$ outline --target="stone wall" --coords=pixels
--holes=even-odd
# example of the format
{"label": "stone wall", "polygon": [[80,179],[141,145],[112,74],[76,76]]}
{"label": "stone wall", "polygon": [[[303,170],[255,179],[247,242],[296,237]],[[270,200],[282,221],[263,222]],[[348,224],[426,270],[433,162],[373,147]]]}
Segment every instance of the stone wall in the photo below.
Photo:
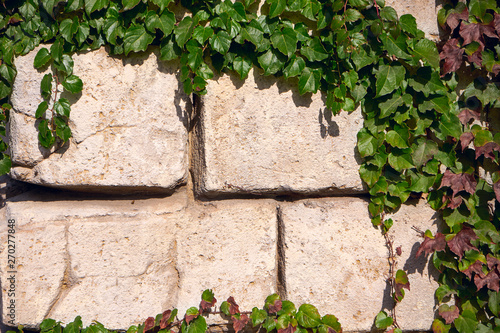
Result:
{"label": "stone wall", "polygon": [[[16,61],[18,73],[14,87],[9,139],[13,166],[9,179],[3,177],[2,221],[15,220],[16,265],[8,268],[8,224],[0,224],[0,261],[3,323],[8,324],[9,277],[15,274],[16,308],[14,323],[34,328],[47,316],[67,323],[80,314],[86,325],[96,320],[113,329],[125,329],[169,308],[178,307],[180,315],[190,306],[198,306],[202,290],[212,288],[220,303],[232,295],[244,310],[262,306],[266,296],[275,292],[299,305],[305,302],[316,305],[322,314],[331,313],[338,317],[345,331],[370,331],[376,314],[392,305],[388,283],[388,252],[383,235],[370,224],[367,193],[357,172],[361,161],[356,150],[356,134],[363,122],[360,110],[333,117],[326,111],[322,94],[300,96],[294,84],[262,75],[254,68],[246,82],[226,73],[209,82],[208,94],[199,99],[184,95],[179,82],[177,64],[158,61],[156,50],[126,58],[108,56],[105,49],[74,56],[74,73],[82,78],[85,90],[73,100],[70,125],[74,135],[66,145],[48,151],[38,144],[35,111],[40,100],[39,83],[46,72],[33,69],[34,51]],[[420,240],[413,228],[437,230],[439,222],[434,213],[423,201],[406,205],[391,217],[396,221],[389,237],[402,249],[396,267],[407,270],[412,288],[398,308],[398,321],[404,330],[428,330],[434,317],[437,273],[425,258],[414,259]],[[435,2],[395,1],[399,13],[413,12],[430,37],[436,37],[439,29],[427,15],[435,15]]]}

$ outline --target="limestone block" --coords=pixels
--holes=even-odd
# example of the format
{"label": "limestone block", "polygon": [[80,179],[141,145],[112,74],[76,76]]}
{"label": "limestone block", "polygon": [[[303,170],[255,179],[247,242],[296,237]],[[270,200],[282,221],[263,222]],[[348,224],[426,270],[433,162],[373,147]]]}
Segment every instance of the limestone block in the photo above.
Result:
{"label": "limestone block", "polygon": [[276,292],[276,253],[277,221],[276,206],[273,201],[263,200],[250,201],[242,200],[229,200],[210,203],[191,208],[191,222],[183,226],[178,235],[178,246],[179,256],[178,267],[180,279],[178,308],[180,313],[184,313],[187,308],[199,305],[201,292],[206,289],[212,289],[217,299],[219,305],[232,295],[242,310],[249,311],[255,306],[261,307],[266,297]]}
{"label": "limestone block", "polygon": [[250,71],[249,77],[243,82],[236,76],[227,74],[209,82],[207,88],[208,93],[203,98],[197,135],[198,141],[195,154],[196,184],[198,193],[210,197],[232,193],[271,194],[293,193],[306,194],[341,193],[358,193],[364,191],[358,171],[360,161],[356,149],[356,135],[364,122],[359,110],[349,114],[344,112],[334,118],[326,109],[321,94],[300,96],[295,85],[274,78],[261,76],[257,69]]}
{"label": "limestone block", "polygon": [[[390,289],[386,281],[388,274],[388,252],[384,238],[379,231],[372,226],[368,212],[368,202],[360,198],[330,198],[298,201],[294,203],[286,203],[281,206],[284,231],[285,270],[287,295],[289,299],[297,304],[308,303],[316,305],[321,314],[334,314],[342,324],[344,331],[370,331],[377,313],[383,309],[389,309],[392,304]],[[432,209],[419,203],[416,207],[404,206],[393,218],[395,222],[394,241],[396,246],[402,246],[403,255],[398,261],[398,268],[408,269],[412,291],[407,292],[407,296],[398,308],[398,322],[404,330],[429,330],[433,319],[433,302],[434,292],[437,287],[433,273],[429,274],[425,259],[413,260],[418,240],[411,227],[414,223],[424,229],[431,227],[434,222]]]}
{"label": "limestone block", "polygon": [[397,12],[399,17],[405,14],[412,14],[416,19],[418,28],[425,32],[427,38],[434,40],[439,40],[439,25],[437,19],[437,13],[440,8],[436,6],[440,1],[430,0],[386,0],[386,6],[392,6]]}
{"label": "limestone block", "polygon": [[[15,218],[18,224],[17,241],[19,247],[16,301],[18,305],[15,323],[34,328],[46,317],[69,323],[79,314],[85,326],[96,320],[111,329],[125,329],[167,309],[178,308],[180,318],[188,307],[199,305],[202,290],[212,288],[221,302],[231,295],[242,305],[242,309],[249,309],[256,304],[260,306],[266,296],[276,291],[276,206],[272,200],[259,200],[252,202],[234,200],[204,204],[190,203],[185,190],[166,198],[126,200],[82,199],[81,195],[52,193],[48,190],[22,194],[7,201],[5,208],[0,211],[7,218]],[[2,223],[0,230],[2,270],[1,275],[3,310],[7,299],[8,276],[6,259],[7,227]],[[8,321],[4,311],[3,323]]]}
{"label": "limestone block", "polygon": [[40,94],[40,82],[44,74],[49,73],[51,68],[38,72],[33,66],[33,61],[38,49],[23,57],[16,59],[17,75],[12,94],[13,110],[10,125],[10,143],[12,159],[16,166],[12,170],[12,178],[46,186],[70,188],[77,190],[119,192],[141,190],[169,191],[186,181],[187,169],[187,132],[184,122],[184,118],[192,104],[179,87],[177,76],[177,65],[159,61],[155,53],[135,55],[126,58],[110,57],[102,47],[96,51],[74,55],[74,73],[80,77],[84,83],[83,92],[76,97],[66,96],[73,105],[69,122],[73,135],[69,143],[57,149],[47,150],[39,145],[37,135],[38,123],[34,117],[37,106],[42,100]]}

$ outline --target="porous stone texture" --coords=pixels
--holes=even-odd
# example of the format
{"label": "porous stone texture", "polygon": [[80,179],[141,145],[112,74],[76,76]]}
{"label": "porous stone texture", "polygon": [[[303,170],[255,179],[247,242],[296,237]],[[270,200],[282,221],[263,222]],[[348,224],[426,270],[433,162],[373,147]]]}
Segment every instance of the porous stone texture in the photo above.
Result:
{"label": "porous stone texture", "polygon": [[74,74],[79,76],[84,83],[84,90],[76,96],[61,94],[72,102],[70,121],[73,137],[64,146],[49,150],[38,144],[38,121],[34,117],[38,105],[42,100],[40,93],[40,82],[44,75],[50,72],[50,68],[40,71],[33,68],[33,61],[38,49],[16,60],[17,75],[12,94],[13,110],[10,123],[10,145],[14,167],[11,173],[12,178],[36,184],[90,191],[102,191],[123,193],[137,191],[170,191],[187,180],[187,130],[185,126],[185,115],[190,112],[191,102],[179,86],[177,77],[178,65],[160,62],[155,53],[135,55],[125,58],[112,57],[102,48],[96,51],[74,55]]}
{"label": "porous stone texture", "polygon": [[[372,226],[367,207],[369,202],[360,198],[330,198],[328,199],[309,199],[281,205],[281,221],[284,230],[285,278],[288,298],[297,304],[308,303],[316,305],[322,315],[329,313],[337,316],[345,331],[368,331],[373,329],[374,319],[378,312],[384,309],[390,309],[393,303],[390,293],[390,288],[386,281],[388,277],[388,250],[383,235]],[[421,203],[414,207],[403,206],[400,211],[393,217],[395,221],[394,242],[403,249],[403,256],[398,259],[398,268],[409,268],[411,288],[415,292],[408,291],[407,296],[398,308],[398,321],[405,330],[429,330],[433,318],[434,294],[437,284],[431,280],[425,258],[413,259],[419,239],[411,228],[413,222],[422,229],[431,228],[434,221],[432,217],[433,210]]]}
{"label": "porous stone texture", "polygon": [[425,32],[427,38],[434,40],[438,40],[440,31],[439,25],[437,19],[437,14],[440,7],[438,6],[443,2],[439,0],[417,0],[419,1],[411,0],[386,0],[386,6],[390,6],[395,9],[399,17],[405,14],[412,14],[416,19],[418,29],[419,29]]}
{"label": "porous stone texture", "polygon": [[197,192],[208,197],[237,193],[260,194],[297,194],[358,193],[364,190],[358,171],[360,161],[356,149],[356,134],[364,122],[359,110],[349,114],[344,112],[334,118],[326,108],[321,94],[300,96],[295,84],[278,79],[261,76],[258,70],[252,69],[245,82],[235,75],[226,74],[208,82],[207,93],[203,98],[197,132],[198,144],[194,162]]}
{"label": "porous stone texture", "polygon": [[[181,318],[188,307],[199,305],[201,292],[210,287],[222,298],[232,296],[244,306],[261,301],[276,290],[275,267],[276,245],[276,208],[271,201],[261,200],[257,202],[243,201],[213,202],[209,204],[188,205],[188,197],[185,190],[166,198],[126,200],[81,200],[81,196],[43,192],[29,192],[11,199],[2,211],[7,219],[16,219],[17,272],[15,325],[20,323],[34,329],[45,317],[53,318],[68,323],[80,314],[85,326],[96,320],[111,329],[125,329],[165,310],[177,307]],[[5,270],[7,256],[3,255],[1,269],[2,300],[8,300],[9,272]],[[2,255],[7,247],[7,225],[1,224]],[[4,310],[2,319],[6,323],[9,319]]]}

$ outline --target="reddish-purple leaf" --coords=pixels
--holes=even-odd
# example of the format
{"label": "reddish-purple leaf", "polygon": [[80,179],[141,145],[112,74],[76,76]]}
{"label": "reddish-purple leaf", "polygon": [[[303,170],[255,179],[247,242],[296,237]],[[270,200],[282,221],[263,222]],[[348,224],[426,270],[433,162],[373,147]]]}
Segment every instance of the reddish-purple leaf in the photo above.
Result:
{"label": "reddish-purple leaf", "polygon": [[496,200],[500,202],[500,181],[495,183],[494,182],[493,187],[496,198]]}
{"label": "reddish-purple leaf", "polygon": [[473,63],[480,67],[482,66],[482,49],[478,50],[471,55],[470,54],[467,58],[470,63]]}
{"label": "reddish-purple leaf", "polygon": [[276,300],[275,300],[274,304],[270,305],[269,305],[268,309],[269,313],[276,313],[282,309],[282,301],[278,299]]}
{"label": "reddish-purple leaf", "polygon": [[480,147],[476,147],[476,159],[483,155],[488,158],[489,158],[493,161],[495,161],[496,157],[495,156],[494,151],[500,152],[500,145],[499,145],[495,142],[489,142],[484,145]]}
{"label": "reddish-purple leaf", "polygon": [[[463,125],[465,125],[471,121],[474,120],[480,120],[480,112],[478,111],[468,109],[464,109],[459,113],[458,117]],[[462,133],[465,134],[467,133]]]}
{"label": "reddish-purple leaf", "polygon": [[8,22],[8,24],[13,24],[18,23],[24,20],[20,19],[22,18],[17,17],[11,17]]}
{"label": "reddish-purple leaf", "polygon": [[155,319],[152,317],[148,317],[145,322],[144,331],[145,332],[149,331],[151,329],[155,326]]}
{"label": "reddish-purple leaf", "polygon": [[479,290],[484,286],[486,285],[489,289],[499,292],[500,290],[499,284],[500,280],[500,277],[497,272],[496,269],[495,270],[491,270],[487,275],[481,274],[476,274],[474,279],[474,283],[475,283],[478,290]]}
{"label": "reddish-purple leaf", "polygon": [[237,316],[231,316],[232,322],[233,322],[233,326],[235,333],[237,333],[243,329],[245,327],[249,320],[249,318],[246,314],[241,314],[239,317],[239,319],[235,317]]}
{"label": "reddish-purple leaf", "polygon": [[434,239],[430,238],[426,236],[425,235],[424,240],[418,249],[416,255],[417,259],[424,251],[426,256],[436,251],[444,251],[446,246],[446,242],[444,234],[437,232]]}
{"label": "reddish-purple leaf", "polygon": [[497,13],[494,14],[494,19],[493,24],[496,31],[499,36],[500,36],[500,15]]}
{"label": "reddish-purple leaf", "polygon": [[402,250],[401,246],[400,246],[396,248],[396,254],[399,256],[403,255],[402,254]]}
{"label": "reddish-purple leaf", "polygon": [[473,175],[465,173],[461,174],[453,174],[450,170],[446,170],[444,174],[439,189],[445,186],[450,187],[453,191],[453,197],[459,192],[463,190],[471,194],[475,193],[475,189],[477,185],[477,183]]}
{"label": "reddish-purple leaf", "polygon": [[473,272],[477,274],[481,274],[482,273],[482,269],[483,263],[480,261],[478,260],[475,262],[466,269],[467,270],[462,271],[471,281],[472,272]]}
{"label": "reddish-purple leaf", "polygon": [[232,296],[230,296],[227,300],[227,301],[230,305],[230,307],[229,311],[231,315],[233,315],[239,313],[240,313],[239,307]]}
{"label": "reddish-purple leaf", "polygon": [[468,20],[469,14],[468,10],[466,7],[465,10],[463,12],[459,13],[453,13],[448,16],[446,22],[451,29],[452,31],[459,25],[461,20]]}
{"label": "reddish-purple leaf", "polygon": [[[463,152],[466,148],[468,148],[470,144],[474,139],[474,134],[470,132],[464,132],[460,137],[461,148]],[[476,158],[477,160],[477,157]]]}
{"label": "reddish-purple leaf", "polygon": [[456,236],[447,242],[448,246],[452,252],[456,254],[461,260],[465,251],[473,249],[473,250],[480,251],[470,244],[471,240],[474,240],[478,238],[473,229],[465,225],[462,230],[456,234]]}
{"label": "reddish-purple leaf", "polygon": [[464,39],[464,43],[462,44],[466,45],[469,44],[474,41],[479,41],[481,37],[481,32],[480,25],[478,24],[472,23],[468,24],[462,23],[460,26],[460,33],[459,31],[460,36]]}
{"label": "reddish-purple leaf", "polygon": [[165,310],[162,315],[162,319],[160,321],[160,330],[161,330],[165,329],[168,325],[168,322],[170,318],[172,311],[170,310]]}
{"label": "reddish-purple leaf", "polygon": [[460,196],[459,195],[449,198],[450,200],[446,207],[453,209],[457,208],[462,204],[463,200],[464,199]]}
{"label": "reddish-purple leaf", "polygon": [[447,41],[442,50],[440,54],[440,59],[445,61],[443,65],[443,71],[442,76],[448,73],[457,71],[460,67],[462,65],[463,59],[462,57],[465,49],[461,49],[458,45],[458,39],[454,38]]}
{"label": "reddish-purple leaf", "polygon": [[[277,333],[294,333],[296,331],[296,327],[295,327],[290,324],[289,325],[287,328],[281,329],[278,330]],[[331,328],[329,328],[328,333],[332,333],[330,331]],[[335,331],[333,330],[332,328],[333,331],[334,333]]]}
{"label": "reddish-purple leaf", "polygon": [[488,269],[492,270],[495,267],[500,267],[500,260],[498,258],[494,257],[489,254],[487,256],[487,261]]}
{"label": "reddish-purple leaf", "polygon": [[200,303],[200,307],[203,311],[207,311],[211,309],[210,308],[214,306],[217,301],[218,300],[214,297],[212,297],[212,301],[210,302],[206,301],[202,299],[202,301]]}
{"label": "reddish-purple leaf", "polygon": [[459,309],[456,305],[449,306],[445,304],[444,304],[439,307],[439,314],[446,322],[446,324],[451,324],[455,319],[459,317]]}

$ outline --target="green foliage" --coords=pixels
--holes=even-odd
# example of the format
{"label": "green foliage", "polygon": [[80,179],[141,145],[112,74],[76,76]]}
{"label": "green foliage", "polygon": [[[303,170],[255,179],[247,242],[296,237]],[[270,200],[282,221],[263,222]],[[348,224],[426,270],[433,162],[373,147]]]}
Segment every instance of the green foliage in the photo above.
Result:
{"label": "green foliage", "polygon": [[[176,318],[177,309],[167,310],[155,317],[148,317],[145,322],[138,326],[131,326],[126,333],[134,333],[141,332],[145,333],[166,332],[171,332],[175,329],[184,333],[205,333],[208,328],[204,315],[221,315],[223,319],[229,320],[235,333],[242,331],[248,324],[257,329],[264,328],[266,332],[283,333],[299,331],[304,332],[309,329],[323,333],[342,333],[342,328],[336,317],[331,315],[320,316],[317,309],[309,304],[300,305],[298,312],[291,301],[282,301],[277,294],[270,295],[267,299],[263,309],[254,307],[251,312],[241,312],[233,297],[229,298],[221,304],[221,311],[214,311],[216,300],[211,290],[204,290],[199,308],[195,307],[189,308],[181,321]],[[77,316],[74,321],[67,324],[63,327],[61,322],[51,319],[45,319],[40,325],[40,333],[110,333],[100,322],[95,322],[84,329],[80,316]],[[18,333],[23,333],[21,325]]]}
{"label": "green foliage", "polygon": [[[43,100],[34,111],[38,119],[39,143],[46,148],[62,144],[72,136],[68,124],[71,108],[69,100],[61,97],[61,93],[76,94],[82,93],[83,83],[74,73],[71,54],[108,45],[111,54],[122,55],[145,51],[151,45],[160,46],[160,60],[180,60],[180,79],[186,93],[205,94],[207,81],[214,76],[213,71],[236,71],[243,80],[254,66],[265,75],[283,76],[296,82],[300,94],[322,92],[330,112],[353,111],[360,104],[364,118],[364,126],[358,134],[358,151],[363,160],[359,174],[367,184],[371,198],[369,208],[373,223],[386,234],[394,222],[384,217],[412,197],[424,197],[433,208],[442,212],[446,227],[434,236],[428,231],[417,254],[432,254],[434,264],[441,272],[440,285],[435,295],[441,304],[454,294],[457,300],[457,309],[440,308],[440,317],[431,324],[435,332],[446,332],[451,329],[463,332],[499,330],[500,232],[500,214],[496,211],[500,198],[500,133],[488,123],[500,106],[499,76],[500,72],[500,16],[497,2],[492,0],[449,1],[439,12],[438,19],[447,34],[439,50],[435,43],[425,38],[411,15],[398,16],[394,9],[384,6],[384,1],[358,0],[269,0],[259,16],[252,11],[252,1],[233,2],[228,0],[180,1],[190,14],[179,20],[172,11],[176,4],[171,0],[72,0],[65,2],[53,0],[24,0],[19,2],[6,2],[0,9],[0,103],[0,134],[4,135],[10,108],[8,101],[17,72],[13,64],[14,57],[28,53],[42,42],[52,43],[50,50],[42,47],[35,57],[34,66],[43,70],[50,68],[53,72],[44,76],[40,88]],[[269,331],[313,329],[326,333],[330,328],[339,331],[333,317],[321,318],[313,306],[305,304],[298,309],[274,295],[267,299],[263,310],[254,308],[249,316],[253,324]],[[230,298],[221,304],[221,311],[233,320],[235,331],[239,331],[249,319]],[[206,323],[195,307],[179,327],[183,333],[205,331]],[[395,301],[400,302],[409,286],[406,273],[398,271],[393,279]],[[475,80],[459,93],[457,89],[460,69],[476,70]],[[377,328],[385,329],[398,324],[384,312],[380,312],[375,321]],[[3,152],[0,161],[0,175],[9,171],[12,161]],[[207,311],[216,301],[212,294],[204,292],[202,310]],[[45,325],[60,331],[60,324],[50,320]],[[172,311],[162,325],[173,325]],[[135,330],[142,332],[151,325],[151,320]],[[7,144],[0,139],[0,148],[6,152]],[[70,327],[75,330],[81,326],[76,320]],[[90,330],[102,330],[96,323]]]}

